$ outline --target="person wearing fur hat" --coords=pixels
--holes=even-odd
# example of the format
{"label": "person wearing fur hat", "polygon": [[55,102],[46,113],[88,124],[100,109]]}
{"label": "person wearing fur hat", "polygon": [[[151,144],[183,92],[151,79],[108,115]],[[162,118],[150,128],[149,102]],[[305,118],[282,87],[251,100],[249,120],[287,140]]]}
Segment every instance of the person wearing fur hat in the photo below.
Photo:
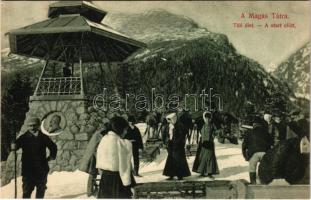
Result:
{"label": "person wearing fur hat", "polygon": [[134,165],[134,175],[136,176],[140,176],[139,173],[139,149],[143,150],[143,143],[142,139],[141,134],[138,128],[134,125],[136,121],[134,116],[129,116],[128,118],[129,128],[126,135],[125,135],[124,139],[127,139],[131,141],[132,143],[132,149]]}
{"label": "person wearing fur hat", "polygon": [[[30,198],[33,191],[36,186],[36,198],[44,198],[46,188],[47,178],[49,170],[48,161],[55,159],[57,154],[57,147],[55,143],[46,135],[41,132],[40,127],[40,118],[30,118],[26,123],[29,127],[28,131],[17,138],[16,143],[12,145],[12,150],[17,150],[22,147],[22,168],[23,194],[23,198]],[[46,155],[46,151],[47,147],[49,149],[50,153],[48,157]]]}
{"label": "person wearing fur hat", "polygon": [[259,117],[255,118],[254,119],[253,124],[253,128],[246,136],[245,134],[244,140],[242,144],[242,149],[243,155],[246,155],[245,159],[250,162],[249,163],[249,172],[250,180],[251,184],[256,184],[256,176],[257,166],[265,154],[273,145],[273,140],[272,136],[268,133],[266,126]]}
{"label": "person wearing fur hat", "polygon": [[164,176],[169,176],[168,180],[172,180],[176,175],[178,179],[178,180],[182,180],[183,178],[191,175],[187,162],[185,152],[185,148],[187,129],[184,124],[180,122],[177,118],[176,112],[171,114],[169,114],[166,118],[168,123],[169,123],[168,146],[168,156],[165,165],[163,173]]}
{"label": "person wearing fur hat", "polygon": [[128,127],[128,123],[124,118],[115,116],[110,121],[111,129],[101,140],[98,146],[96,160],[97,158],[96,168],[101,170],[102,174],[99,185],[99,189],[97,198],[131,198],[132,194],[131,192],[131,188],[135,183],[134,179],[132,176],[132,167],[131,163],[132,153],[132,145],[130,141],[126,139],[122,139],[121,136],[126,134]]}
{"label": "person wearing fur hat", "polygon": [[214,127],[211,121],[211,112],[207,111],[203,113],[203,119],[205,123],[201,131],[201,137],[198,149],[194,163],[192,171],[195,172],[200,173],[202,177],[203,176],[207,176],[212,179],[214,179],[213,174],[219,174],[219,171],[217,161],[215,154],[214,135]]}

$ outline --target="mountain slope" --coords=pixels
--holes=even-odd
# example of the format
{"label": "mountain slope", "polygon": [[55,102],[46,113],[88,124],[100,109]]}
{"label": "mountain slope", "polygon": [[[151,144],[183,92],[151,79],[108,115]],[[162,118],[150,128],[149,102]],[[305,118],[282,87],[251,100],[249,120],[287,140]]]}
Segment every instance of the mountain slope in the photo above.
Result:
{"label": "mountain slope", "polygon": [[273,73],[279,78],[282,79],[288,83],[290,87],[295,93],[297,97],[301,97],[310,100],[310,52],[311,46],[309,42],[302,47],[290,56],[289,57],[286,61],[282,62]]}
{"label": "mountain slope", "polygon": [[[265,71],[263,67],[255,61],[239,54],[225,35],[211,32],[204,28],[199,27],[193,20],[182,16],[175,15],[164,10],[152,10],[141,14],[127,15],[129,14],[118,14],[108,15],[106,21],[111,26],[119,31],[136,39],[144,41],[148,44],[148,48],[140,51],[129,58],[128,62],[132,64],[127,68],[127,73],[132,75],[122,76],[128,80],[127,84],[119,86],[127,89],[136,88],[145,88],[144,92],[148,94],[148,88],[155,87],[165,94],[169,94],[178,92],[183,93],[191,91],[196,93],[203,89],[214,88],[214,92],[221,94],[224,100],[224,109],[239,113],[244,104],[248,101],[252,102],[257,106],[258,110],[263,110],[265,106],[266,101],[276,93],[280,93],[290,105],[295,100],[294,95],[285,83],[279,80]],[[142,81],[136,81],[138,76]],[[131,80],[135,80],[133,84]]]}
{"label": "mountain slope", "polygon": [[165,10],[161,9],[156,9],[137,14],[126,14],[122,13],[110,14],[105,18],[104,23],[106,23],[117,30],[124,33],[129,36],[142,41],[149,44],[156,42],[170,41],[175,40],[189,40],[198,38],[203,36],[211,39],[220,44],[229,42],[226,36],[222,34],[216,34],[207,30],[207,29],[198,26],[198,24],[191,19],[187,17],[173,14]]}
{"label": "mountain slope", "polygon": [[139,52],[130,58],[126,76],[129,81],[120,87],[128,89],[126,91],[135,92],[139,87],[144,94],[149,94],[152,87],[155,88],[158,93],[166,95],[173,94],[178,94],[182,97],[186,94],[199,94],[204,88],[207,92],[212,87],[214,93],[220,94],[224,103],[224,110],[232,112],[238,115],[242,114],[242,110],[246,102],[250,102],[255,103],[257,110],[273,109],[266,107],[266,101],[278,92],[279,98],[283,97],[288,104],[291,104],[289,97],[294,97],[287,85],[277,79],[266,72],[260,64],[237,53],[229,46],[225,45],[221,46],[207,37],[203,37],[191,40],[178,40],[154,43],[147,49]]}
{"label": "mountain slope", "polygon": [[[174,93],[185,94],[186,92],[198,94],[201,90],[205,89],[214,88],[214,93],[218,93],[222,95],[225,110],[239,113],[244,104],[249,101],[257,105],[258,110],[263,110],[265,105],[265,101],[271,97],[274,93],[278,92],[283,95],[287,102],[291,105],[290,96],[294,101],[294,96],[285,83],[277,79],[265,71],[263,67],[256,62],[238,53],[225,35],[211,32],[204,28],[199,27],[194,21],[183,16],[175,15],[164,10],[154,10],[139,14],[114,14],[108,15],[104,22],[119,31],[129,36],[147,43],[149,48],[140,50],[129,58],[128,63],[121,67],[113,67],[118,78],[116,82],[120,91],[126,92],[129,91],[142,91],[146,94],[150,95],[151,88],[155,87],[165,95]],[[23,64],[28,67],[30,60],[23,57],[21,62],[17,65],[11,65],[21,57],[12,57],[3,63],[2,70],[7,69],[9,65],[12,69],[21,70],[16,67]],[[86,79],[90,80],[92,83],[91,91],[96,93],[102,91],[100,85],[93,76],[100,73],[94,70],[85,72]],[[41,61],[32,61],[39,75],[40,69],[38,65]],[[111,80],[107,79],[105,76],[105,85],[111,85]]]}

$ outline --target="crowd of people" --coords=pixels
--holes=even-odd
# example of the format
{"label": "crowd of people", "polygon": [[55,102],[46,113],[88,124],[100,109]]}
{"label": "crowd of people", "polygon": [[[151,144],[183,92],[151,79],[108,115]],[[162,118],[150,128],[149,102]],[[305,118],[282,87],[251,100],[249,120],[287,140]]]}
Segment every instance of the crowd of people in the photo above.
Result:
{"label": "crowd of people", "polygon": [[299,111],[293,111],[287,116],[274,115],[270,113],[265,113],[262,118],[260,115],[252,114],[247,117],[244,127],[244,131],[242,147],[242,152],[245,160],[249,162],[249,175],[251,184],[257,184],[257,170],[258,172],[260,183],[267,184],[278,178],[283,178],[288,182],[292,184],[297,183],[301,180],[308,170],[306,170],[309,166],[309,116]]}
{"label": "crowd of people", "polygon": [[[255,185],[258,171],[260,180],[264,183],[269,183],[275,178],[284,178],[291,183],[296,183],[304,173],[304,169],[309,163],[304,156],[299,156],[308,152],[309,140],[309,120],[299,112],[293,112],[287,120],[267,113],[262,116],[250,115],[242,126],[243,132],[242,154],[249,163],[250,182]],[[133,115],[116,116],[104,119],[100,129],[94,133],[89,141],[83,157],[80,163],[79,169],[89,174],[87,193],[89,196],[96,194],[98,198],[131,198],[132,194],[131,188],[136,184],[134,176],[139,176],[139,152],[144,149],[142,135],[135,125],[137,121]],[[217,111],[205,111],[198,119],[193,119],[188,112],[170,112],[159,118],[153,113],[147,116],[147,130],[148,138],[160,137],[168,153],[163,173],[171,181],[175,176],[179,180],[191,175],[186,156],[186,141],[193,129],[197,129],[199,134],[195,159],[191,170],[214,181],[214,175],[220,173],[215,152],[214,138],[224,131],[230,132],[227,125],[217,120]],[[33,190],[37,187],[36,198],[43,198],[45,193],[48,170],[48,161],[56,158],[57,150],[56,146],[51,139],[40,131],[40,119],[32,118],[27,123],[30,129],[16,140],[16,144],[12,146],[13,150],[22,149],[23,198],[29,198]],[[291,176],[288,171],[294,169],[298,172]],[[46,159],[46,147],[51,151]],[[97,188],[97,175],[101,177]],[[258,163],[261,163],[258,170]],[[160,127],[155,126],[160,123]],[[289,158],[290,162],[286,162]],[[284,164],[288,166],[288,170]]]}

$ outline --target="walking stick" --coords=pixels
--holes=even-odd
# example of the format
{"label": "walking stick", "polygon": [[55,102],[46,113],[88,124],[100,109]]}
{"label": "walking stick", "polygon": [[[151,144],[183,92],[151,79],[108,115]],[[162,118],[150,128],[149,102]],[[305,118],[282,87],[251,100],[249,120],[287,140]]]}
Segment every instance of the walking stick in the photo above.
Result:
{"label": "walking stick", "polygon": [[15,180],[14,179],[15,183],[15,189],[14,189],[15,191],[14,196],[16,200],[17,198],[17,156],[16,149],[14,152],[15,156],[14,154],[15,159],[14,157],[15,160],[14,165],[14,178]]}
{"label": "walking stick", "polygon": [[17,156],[16,143],[16,139],[17,133],[15,133],[13,141],[14,143],[14,198],[17,199]]}

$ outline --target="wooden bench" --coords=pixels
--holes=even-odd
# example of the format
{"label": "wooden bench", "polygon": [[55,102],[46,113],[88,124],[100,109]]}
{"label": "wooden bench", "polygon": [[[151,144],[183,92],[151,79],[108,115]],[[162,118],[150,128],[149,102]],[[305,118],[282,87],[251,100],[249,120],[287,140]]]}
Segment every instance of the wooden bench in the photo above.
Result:
{"label": "wooden bench", "polygon": [[150,198],[154,199],[163,198],[189,198],[196,199],[194,198],[217,199],[310,199],[310,185],[287,185],[283,186],[277,185],[251,185],[246,181],[242,179],[233,181],[226,180],[204,181],[172,181],[152,182],[139,184],[134,187],[134,198]]}
{"label": "wooden bench", "polygon": [[[206,187],[215,188],[222,186],[226,187],[225,189],[229,191],[229,185],[230,181],[219,180],[221,181],[173,181],[153,182],[141,184],[134,187],[134,198],[153,198],[151,199],[166,198],[206,198],[208,194],[206,192]],[[210,192],[211,197],[214,198],[214,196]]]}

